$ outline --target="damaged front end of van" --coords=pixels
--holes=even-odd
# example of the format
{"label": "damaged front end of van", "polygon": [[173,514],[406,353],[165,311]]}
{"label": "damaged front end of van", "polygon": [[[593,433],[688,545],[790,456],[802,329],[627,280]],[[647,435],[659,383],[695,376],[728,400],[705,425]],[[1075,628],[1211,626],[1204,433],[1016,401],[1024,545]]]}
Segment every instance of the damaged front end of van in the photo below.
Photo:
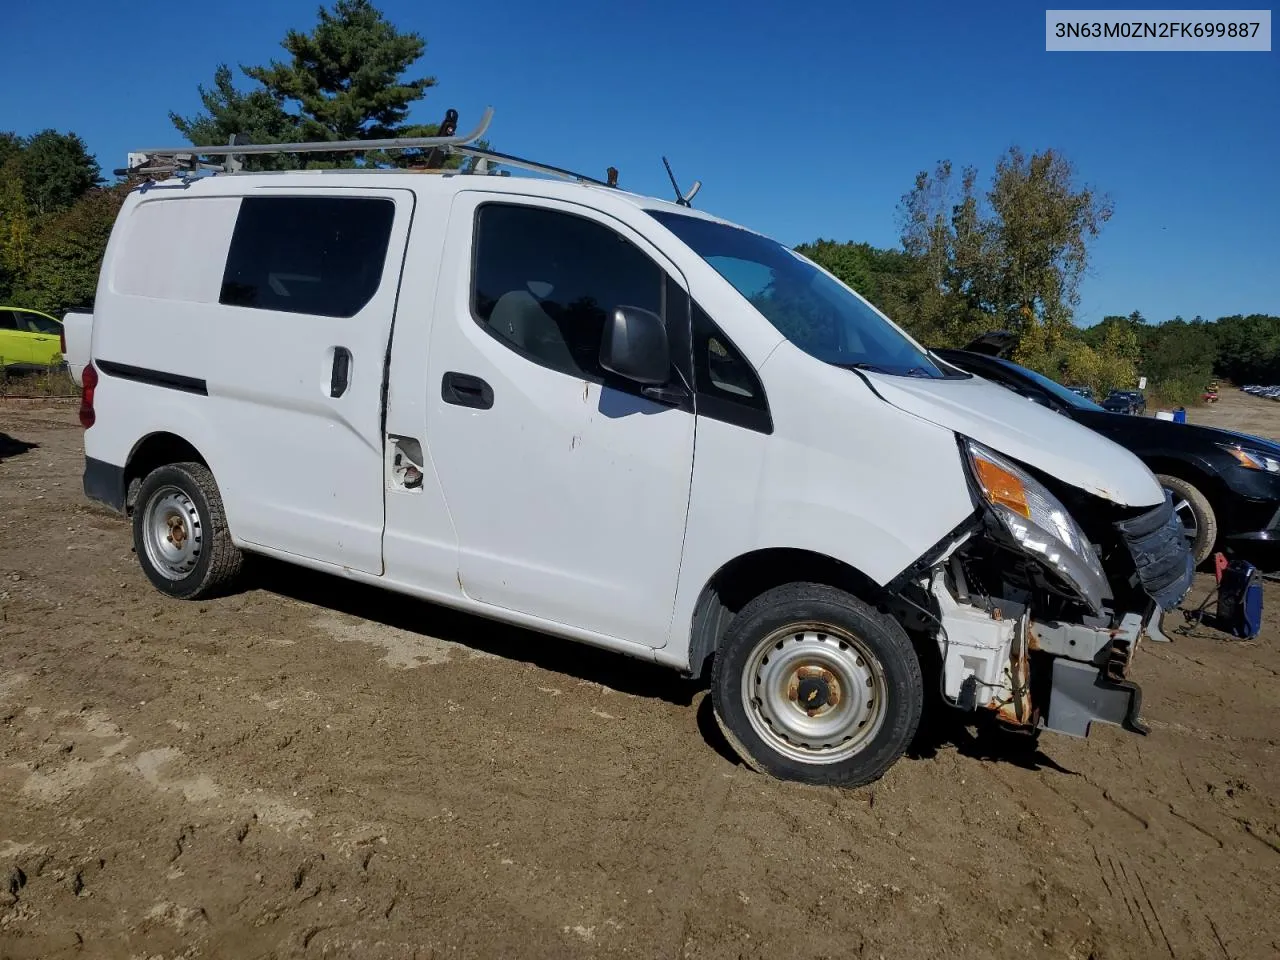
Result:
{"label": "damaged front end of van", "polygon": [[1078,737],[1087,736],[1092,722],[1110,723],[1138,733],[1148,732],[1140,720],[1142,689],[1129,677],[1132,660],[1144,635],[1159,640],[1162,613],[1179,605],[1191,585],[1194,564],[1185,534],[1168,498],[1153,506],[1127,506],[1100,493],[1091,493],[1021,464],[966,436],[957,436],[976,509],[970,520],[898,579],[892,592],[899,598],[898,618],[907,626],[936,638],[940,657],[942,695],[947,703],[964,711],[991,711],[1001,724],[1029,732],[1046,729]]}

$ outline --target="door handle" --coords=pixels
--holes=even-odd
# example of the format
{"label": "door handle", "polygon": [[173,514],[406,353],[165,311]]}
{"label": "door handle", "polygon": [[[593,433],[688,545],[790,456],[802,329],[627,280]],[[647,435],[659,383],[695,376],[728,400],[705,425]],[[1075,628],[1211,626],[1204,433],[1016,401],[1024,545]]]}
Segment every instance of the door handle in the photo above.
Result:
{"label": "door handle", "polygon": [[481,378],[456,372],[446,372],[442,379],[442,397],[444,401],[451,404],[485,410],[490,409],[493,405],[493,391],[489,384]]}
{"label": "door handle", "polygon": [[342,396],[348,388],[350,377],[350,371],[352,355],[347,348],[339,346],[334,348],[334,355],[331,373],[330,396],[336,398]]}

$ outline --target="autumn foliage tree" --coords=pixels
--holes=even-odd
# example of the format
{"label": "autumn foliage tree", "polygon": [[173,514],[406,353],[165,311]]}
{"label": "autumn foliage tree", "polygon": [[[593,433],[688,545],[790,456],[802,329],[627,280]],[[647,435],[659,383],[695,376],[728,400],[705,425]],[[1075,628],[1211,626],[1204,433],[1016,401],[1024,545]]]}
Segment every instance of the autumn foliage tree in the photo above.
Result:
{"label": "autumn foliage tree", "polygon": [[979,171],[973,166],[957,171],[949,160],[918,173],[899,206],[902,250],[869,252],[826,241],[800,248],[856,288],[869,263],[894,264],[888,279],[877,281],[866,295],[924,342],[933,346],[962,346],[977,335],[993,329],[1007,330],[1019,337],[1015,359],[1053,377],[1102,387],[1131,385],[1136,376],[1137,344],[1132,336],[1121,330],[1095,346],[1082,340],[1073,321],[1091,242],[1112,214],[1111,202],[1092,188],[1078,183],[1074,168],[1064,155],[1053,149],[1029,153],[1015,146],[998,158],[985,191],[979,184]]}

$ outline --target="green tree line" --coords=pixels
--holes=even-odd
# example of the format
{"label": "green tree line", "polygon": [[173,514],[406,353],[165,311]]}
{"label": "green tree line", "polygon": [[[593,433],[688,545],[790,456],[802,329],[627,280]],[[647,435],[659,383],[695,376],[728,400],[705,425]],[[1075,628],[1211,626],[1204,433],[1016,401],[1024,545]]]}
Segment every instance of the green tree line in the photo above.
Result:
{"label": "green tree line", "polygon": [[[985,185],[974,167],[956,170],[948,160],[918,174],[899,204],[900,246],[890,249],[820,238],[796,248],[841,278],[931,347],[962,346],[978,334],[997,328],[1017,335],[1015,359],[1061,382],[1088,385],[1099,391],[1135,387],[1139,376],[1147,376],[1150,390],[1163,402],[1195,402],[1214,375],[1242,382],[1280,383],[1280,316],[1255,315],[1149,323],[1139,314],[1107,316],[1091,327],[1078,326],[1079,285],[1089,262],[1089,246],[1114,213],[1111,199],[1079,181],[1072,163],[1057,150],[1027,153],[1015,145],[998,158]],[[263,65],[238,66],[244,87],[228,63],[217,64],[210,84],[198,87],[201,109],[192,115],[168,114],[177,132],[195,146],[226,145],[234,134],[253,142],[333,141],[435,135],[437,125],[409,123],[410,108],[438,84],[434,76],[412,75],[427,46],[420,34],[398,30],[370,0],[335,0],[306,32],[290,29],[280,44],[286,56]],[[25,137],[0,132],[0,303],[38,308],[55,314],[93,301],[102,254],[124,195],[134,185],[126,179],[108,186],[79,136],[50,129]],[[415,164],[423,159],[414,153],[370,154],[248,156],[247,169]]]}

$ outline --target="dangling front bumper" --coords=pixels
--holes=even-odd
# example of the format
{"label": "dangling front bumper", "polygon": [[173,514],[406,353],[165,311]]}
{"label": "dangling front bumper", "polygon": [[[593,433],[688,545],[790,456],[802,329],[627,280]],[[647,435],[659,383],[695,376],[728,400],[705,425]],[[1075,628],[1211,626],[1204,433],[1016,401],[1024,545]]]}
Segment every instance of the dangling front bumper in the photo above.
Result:
{"label": "dangling front bumper", "polygon": [[1071,624],[1033,624],[1031,647],[1054,655],[1048,708],[1042,719],[1043,727],[1073,736],[1086,737],[1093,722],[1111,723],[1144,735],[1149,731],[1141,720],[1142,689],[1128,677],[1131,665],[1143,635],[1158,642],[1168,642],[1159,626],[1164,610],[1177,607],[1190,589],[1194,574],[1194,560],[1181,523],[1174,512],[1171,498],[1166,494],[1165,501],[1147,512],[1115,525],[1134,563],[1133,584],[1148,599],[1146,615],[1134,612],[1125,614],[1116,628],[1103,629]]}
{"label": "dangling front bumper", "polygon": [[1105,722],[1145,735],[1149,729],[1141,722],[1142,691],[1138,684],[1129,679],[1129,671],[1142,637],[1164,641],[1160,628],[1162,609],[1157,605],[1146,619],[1134,612],[1123,617],[1119,626],[1109,630],[1072,624],[1032,623],[1031,649],[1053,655],[1048,709],[1041,719],[1044,728],[1076,737],[1087,737],[1092,722]]}

